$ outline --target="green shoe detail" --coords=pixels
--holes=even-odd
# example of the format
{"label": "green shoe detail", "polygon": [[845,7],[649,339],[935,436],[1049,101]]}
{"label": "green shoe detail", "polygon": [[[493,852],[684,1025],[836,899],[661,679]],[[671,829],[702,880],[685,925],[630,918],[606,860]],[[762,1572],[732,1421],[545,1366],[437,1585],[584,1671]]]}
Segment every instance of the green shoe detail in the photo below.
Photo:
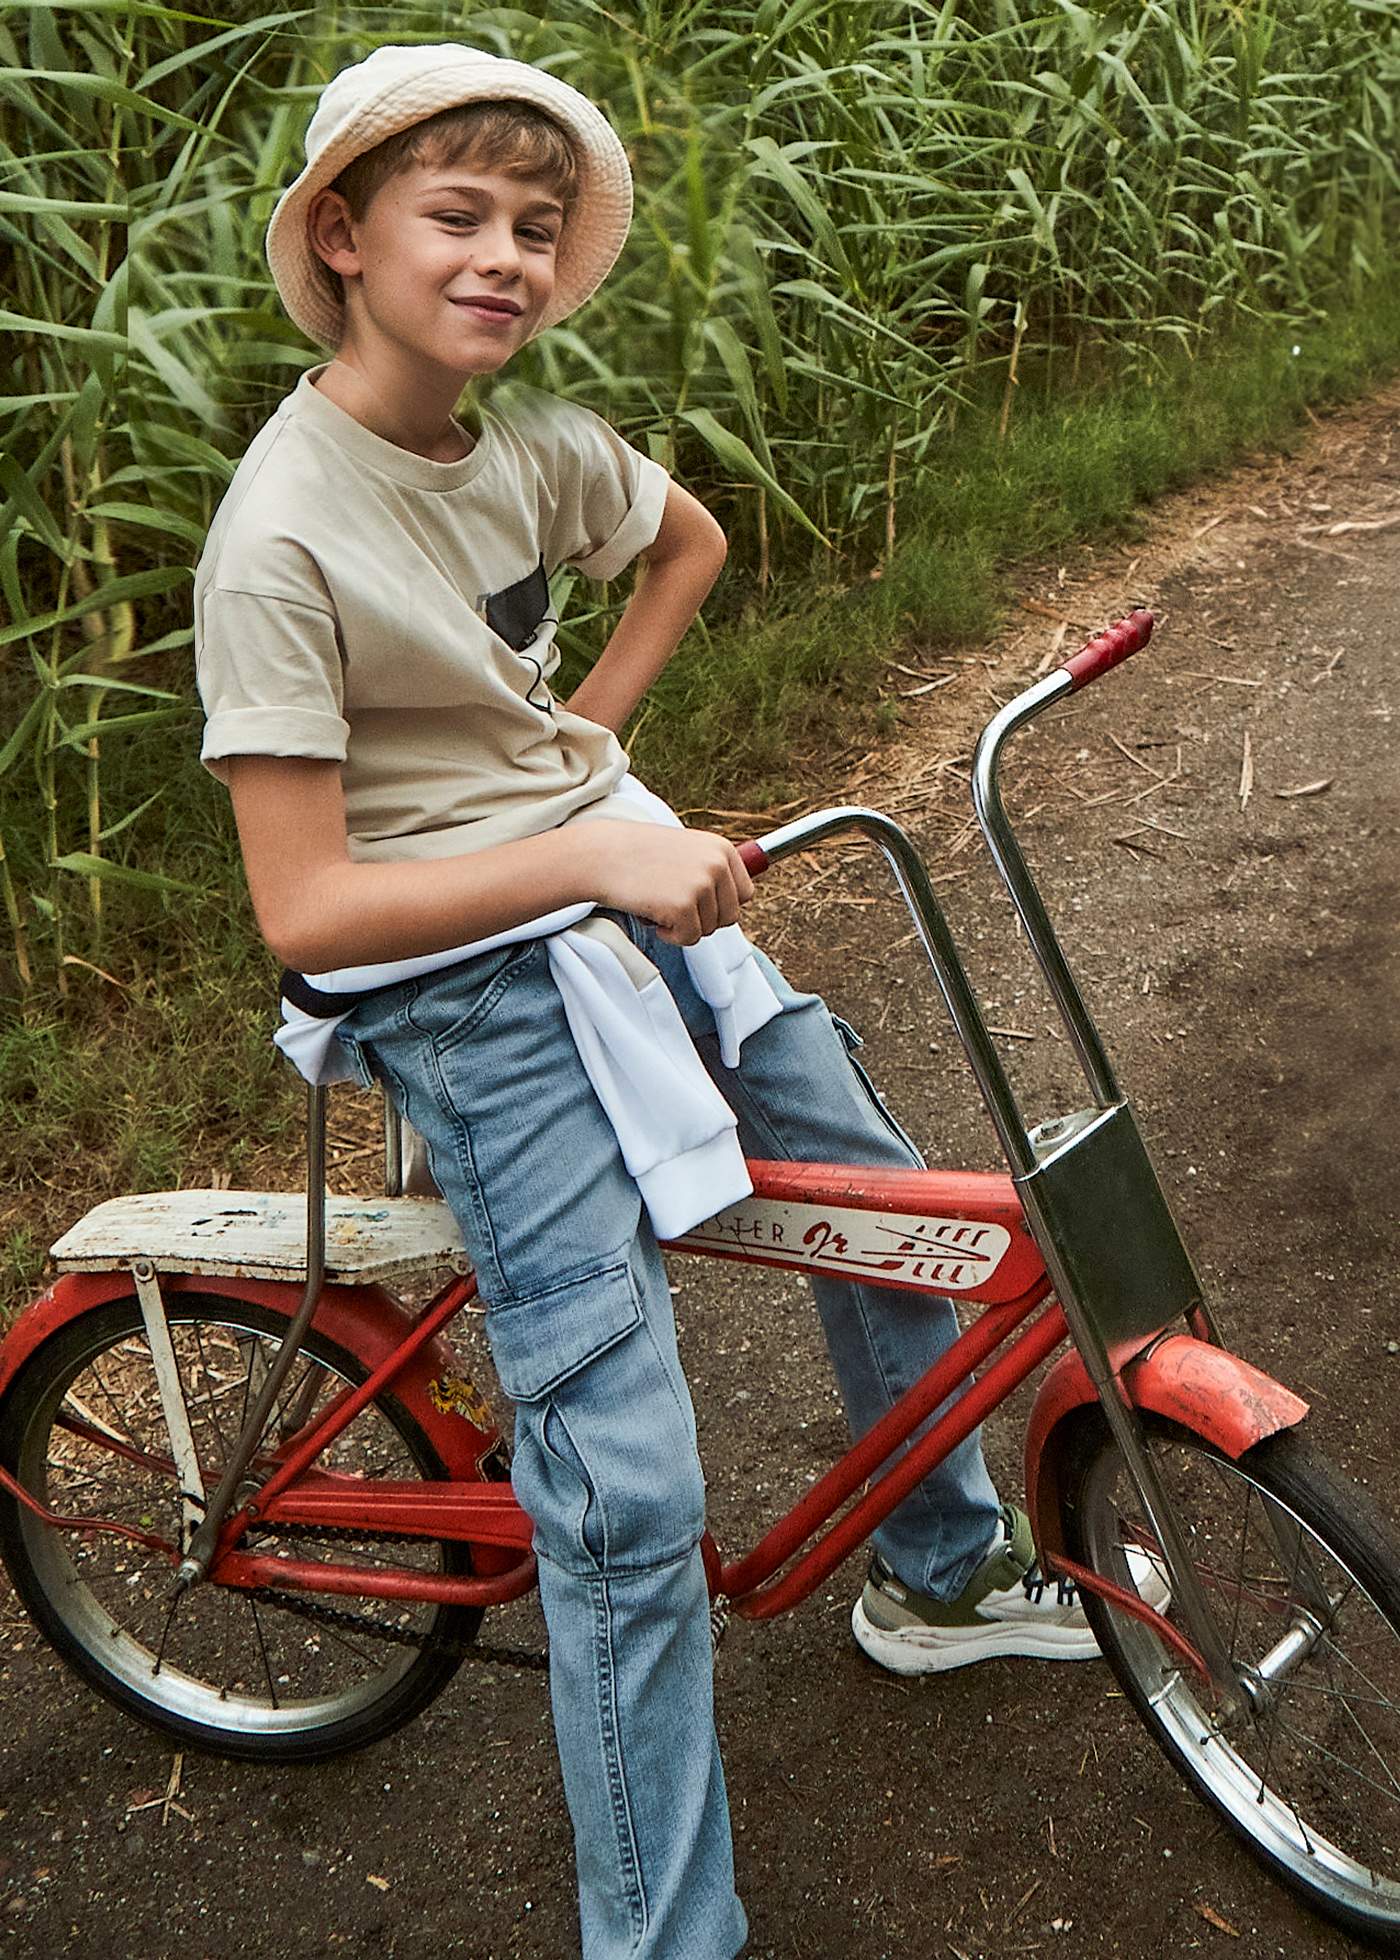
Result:
{"label": "green shoe detail", "polygon": [[[1029,1520],[1016,1506],[1002,1506],[1000,1540],[983,1559],[957,1599],[942,1603],[904,1585],[877,1553],[865,1585],[852,1610],[852,1633],[865,1655],[890,1672],[907,1676],[929,1675],[987,1659],[1021,1656],[1064,1661],[1094,1659],[1099,1652],[1077,1589],[1069,1579],[1046,1581],[1037,1563]],[[1127,1548],[1128,1576],[1144,1602],[1162,1611],[1170,1593],[1159,1563],[1141,1549]]]}
{"label": "green shoe detail", "polygon": [[1016,1506],[1001,1506],[1002,1535],[956,1598],[945,1603],[906,1587],[877,1554],[872,1564],[865,1596],[865,1612],[873,1624],[891,1631],[917,1623],[931,1627],[971,1627],[985,1624],[985,1617],[977,1610],[992,1593],[1004,1593],[1019,1586],[1040,1585],[1032,1530],[1027,1515]]}

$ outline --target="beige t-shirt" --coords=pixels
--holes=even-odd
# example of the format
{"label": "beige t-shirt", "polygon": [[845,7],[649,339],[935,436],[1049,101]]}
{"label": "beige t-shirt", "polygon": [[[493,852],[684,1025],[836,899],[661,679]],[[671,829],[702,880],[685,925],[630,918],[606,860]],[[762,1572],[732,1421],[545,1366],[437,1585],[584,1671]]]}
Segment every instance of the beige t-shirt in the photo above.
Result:
{"label": "beige t-shirt", "polygon": [[589,410],[518,383],[505,383],[482,408],[482,432],[467,457],[438,463],[380,438],[313,386],[326,363],[306,372],[250,443],[215,514],[195,576],[194,631],[197,680],[206,715],[201,761],[225,782],[224,757],[246,753],[329,758],[341,761],[350,856],[357,861],[444,857],[545,831],[608,794],[626,771],[627,757],[612,731],[565,710],[549,689],[559,659],[546,576],[565,563],[598,580],[616,576],[658,535],[669,476]]}

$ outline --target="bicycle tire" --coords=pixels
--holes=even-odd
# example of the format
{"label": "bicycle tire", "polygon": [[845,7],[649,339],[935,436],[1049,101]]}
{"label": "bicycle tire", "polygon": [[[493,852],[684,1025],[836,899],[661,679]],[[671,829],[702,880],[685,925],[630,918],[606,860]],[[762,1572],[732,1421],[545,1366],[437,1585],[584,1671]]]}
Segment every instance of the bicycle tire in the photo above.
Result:
{"label": "bicycle tire", "polygon": [[[1129,1701],[1175,1769],[1273,1875],[1319,1913],[1369,1945],[1400,1951],[1400,1540],[1372,1503],[1293,1431],[1276,1434],[1232,1460],[1202,1436],[1146,1415],[1142,1424],[1237,1669],[1256,1683],[1248,1713],[1218,1720],[1209,1688],[1139,1619],[1084,1589],[1085,1614]],[[1101,1410],[1081,1411],[1059,1457],[1067,1468],[1059,1502],[1067,1554],[1082,1565],[1130,1589],[1126,1550],[1163,1562]],[[1277,1666],[1288,1632],[1311,1644],[1271,1683],[1252,1673],[1267,1653]]]}
{"label": "bicycle tire", "polygon": [[[363,1747],[403,1726],[446,1686],[460,1664],[461,1654],[348,1637],[206,1581],[171,1608],[173,1574],[169,1557],[107,1532],[77,1533],[48,1527],[8,1492],[0,1491],[0,1553],[23,1605],[51,1646],[91,1687],[179,1744],[239,1760],[311,1763]],[[114,1518],[178,1541],[179,1499],[139,1303],[133,1295],[93,1309],[62,1327],[31,1355],[0,1403],[0,1461],[41,1501],[62,1514]],[[266,1309],[228,1296],[172,1292],[165,1303],[207,1490],[287,1321]],[[441,1481],[448,1470],[407,1408],[386,1395],[355,1418],[321,1461],[336,1468]],[[334,1605],[393,1620],[417,1634],[461,1642],[476,1638],[481,1608],[338,1598]],[[366,1378],[362,1363],[313,1327],[278,1402],[287,1410],[313,1367],[325,1370],[314,1397]],[[385,1547],[390,1560],[448,1574],[472,1571],[468,1547],[448,1541]],[[296,1542],[296,1556],[361,1561],[379,1556],[372,1544]],[[245,1544],[273,1549],[282,1541],[253,1532]],[[113,1445],[132,1444],[149,1460],[135,1463]]]}

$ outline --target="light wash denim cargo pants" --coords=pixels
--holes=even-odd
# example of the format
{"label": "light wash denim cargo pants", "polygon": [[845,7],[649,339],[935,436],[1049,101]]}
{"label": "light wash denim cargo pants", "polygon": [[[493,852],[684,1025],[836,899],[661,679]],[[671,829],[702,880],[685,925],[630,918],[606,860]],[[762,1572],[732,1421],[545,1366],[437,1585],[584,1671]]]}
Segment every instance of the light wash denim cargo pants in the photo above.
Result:
{"label": "light wash denim cargo pants", "polygon": [[[365,1083],[376,1077],[427,1144],[431,1166],[476,1265],[490,1345],[502,1387],[516,1405],[513,1484],[534,1525],[557,1742],[575,1838],[583,1952],[586,1960],[730,1960],[746,1940],[746,1918],[735,1891],[728,1807],[714,1727],[707,1591],[699,1549],[705,1499],[689,1391],[678,1360],[669,1287],[656,1243],[608,1122],[579,1062],[542,940],[514,945],[384,990],[358,1006],[339,1028]],[[814,995],[797,992],[759,955],[784,1011],[746,1040],[737,1071],[721,1064],[708,1008],[691,988],[683,957],[642,920],[615,915],[664,974],[703,1059],[737,1118],[748,1156],[904,1166],[922,1159],[877,1098],[853,1052],[858,1040]],[[820,1277],[812,1285],[849,1422],[863,1433],[957,1336],[948,1300]],[[975,1434],[906,1499],[875,1538],[905,1582],[947,1598],[957,1594],[995,1536],[998,1503]]]}

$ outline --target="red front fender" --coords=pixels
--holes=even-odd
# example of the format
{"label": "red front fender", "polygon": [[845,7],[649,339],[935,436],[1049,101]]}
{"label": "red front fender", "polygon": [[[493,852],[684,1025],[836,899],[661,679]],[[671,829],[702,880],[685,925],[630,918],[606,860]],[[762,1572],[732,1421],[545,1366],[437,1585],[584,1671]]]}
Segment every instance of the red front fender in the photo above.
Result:
{"label": "red front fender", "polygon": [[[1184,1334],[1166,1336],[1126,1369],[1124,1376],[1135,1406],[1175,1422],[1214,1443],[1227,1457],[1236,1458],[1265,1437],[1300,1423],[1310,1406],[1271,1378],[1227,1350]],[[1061,1488],[1067,1419],[1078,1409],[1099,1399],[1078,1352],[1064,1355],[1044,1379],[1031,1412],[1025,1446],[1027,1502],[1037,1546],[1043,1558],[1064,1552],[1057,1495]]]}
{"label": "red front fender", "polygon": [[[392,1395],[413,1415],[454,1479],[476,1479],[482,1457],[498,1440],[497,1432],[481,1429],[450,1404],[459,1399],[446,1392],[460,1371],[450,1344],[439,1335],[393,1378]],[[81,1314],[134,1292],[132,1277],[123,1269],[64,1274],[16,1320],[0,1345],[0,1396],[40,1344]],[[402,1343],[414,1320],[407,1310],[380,1286],[327,1286],[316,1308],[314,1327],[354,1355],[368,1372]],[[163,1294],[195,1293],[256,1304],[291,1320],[301,1302],[301,1284],[222,1276],[161,1274]],[[439,1383],[438,1398],[449,1406],[441,1409],[430,1390]]]}

